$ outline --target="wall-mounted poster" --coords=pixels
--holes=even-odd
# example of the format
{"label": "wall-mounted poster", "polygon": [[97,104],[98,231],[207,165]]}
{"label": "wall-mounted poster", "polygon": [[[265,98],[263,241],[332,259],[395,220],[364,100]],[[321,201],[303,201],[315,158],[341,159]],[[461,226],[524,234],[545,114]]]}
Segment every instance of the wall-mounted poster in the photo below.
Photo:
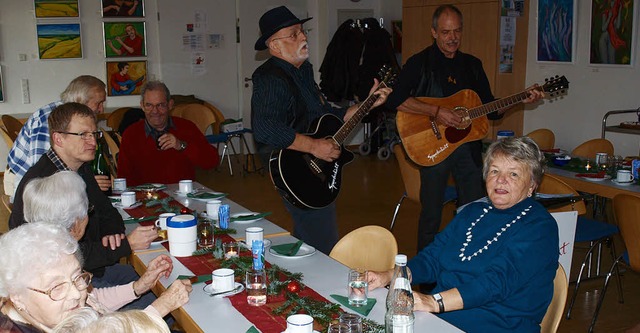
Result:
{"label": "wall-mounted poster", "polygon": [[107,58],[112,57],[135,57],[146,56],[146,46],[145,37],[146,33],[145,28],[145,22],[103,22],[105,49],[105,55]]}
{"label": "wall-mounted poster", "polygon": [[82,48],[80,28],[80,23],[56,23],[52,24],[37,24],[36,28],[39,53],[39,59],[65,59],[82,58]]}
{"label": "wall-mounted poster", "polygon": [[75,17],[79,17],[78,0],[34,0],[35,14],[36,18],[56,18]]}
{"label": "wall-mounted poster", "polygon": [[115,61],[106,63],[106,68],[108,83],[108,96],[120,96],[139,95],[141,86],[146,82],[147,66],[146,61]]}
{"label": "wall-mounted poster", "polygon": [[5,101],[4,94],[5,96],[3,86],[2,69],[0,65],[0,102],[4,102]]}
{"label": "wall-mounted poster", "polygon": [[592,0],[591,32],[590,45],[590,64],[632,65],[632,53],[635,36],[634,29],[637,29],[634,19],[634,0]]}
{"label": "wall-mounted poster", "polygon": [[561,62],[570,63],[574,61],[576,21],[576,2],[573,0],[538,0],[538,7],[537,53],[537,61],[542,62]]}
{"label": "wall-mounted poster", "polygon": [[133,17],[140,18],[144,17],[144,0],[102,0],[102,9],[103,17]]}

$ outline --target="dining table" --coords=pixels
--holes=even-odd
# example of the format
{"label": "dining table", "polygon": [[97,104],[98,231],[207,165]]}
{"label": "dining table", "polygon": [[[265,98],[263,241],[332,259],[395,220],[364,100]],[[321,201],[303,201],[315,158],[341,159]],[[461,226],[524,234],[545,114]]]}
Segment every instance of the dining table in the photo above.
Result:
{"label": "dining table", "polygon": [[[180,308],[171,312],[174,318],[186,332],[236,332],[243,333],[259,327],[260,323],[255,320],[254,310],[243,312],[227,297],[211,297],[204,289],[207,283],[195,283],[188,302]],[[271,265],[276,265],[291,272],[302,273],[304,285],[325,300],[337,304],[330,295],[347,295],[347,276],[350,268],[318,251],[311,251],[306,256],[291,256],[275,255],[265,248],[265,261]],[[163,254],[169,256],[173,263],[173,269],[169,277],[161,277],[152,291],[158,296],[165,290],[180,276],[192,276],[197,275],[184,265],[185,259],[173,257],[163,244],[152,244],[149,249],[134,251],[130,258],[130,262],[139,274],[143,274],[148,263],[157,256]],[[264,238],[271,241],[270,246],[295,243],[299,241],[284,229],[269,221],[267,217],[254,222],[238,224],[231,221],[228,227],[236,229],[236,233],[229,236],[237,240],[244,240],[244,230],[248,227],[262,227],[264,231]],[[462,332],[459,329],[431,313],[416,312],[414,328],[415,332]],[[376,303],[365,318],[380,324],[384,324],[387,289],[382,288],[369,292],[369,298],[374,298]],[[177,184],[169,184],[164,191],[178,202],[191,210],[202,211],[206,208],[206,201],[197,200],[176,194]],[[229,205],[231,213],[252,211],[226,197],[221,202]],[[280,333],[283,329],[262,329],[263,333]],[[139,225],[135,223],[130,223],[126,225],[128,233]],[[124,219],[129,218],[128,210],[118,208]],[[342,311],[356,313],[347,307],[340,305]],[[202,185],[194,182],[194,188],[204,188]],[[263,311],[269,309],[268,304],[261,307]]]}

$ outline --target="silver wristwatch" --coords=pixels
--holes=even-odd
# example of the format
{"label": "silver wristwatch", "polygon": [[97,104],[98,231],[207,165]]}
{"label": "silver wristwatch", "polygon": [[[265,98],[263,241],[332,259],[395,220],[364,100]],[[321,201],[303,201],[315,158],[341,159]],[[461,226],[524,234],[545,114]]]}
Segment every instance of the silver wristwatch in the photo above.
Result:
{"label": "silver wristwatch", "polygon": [[443,299],[439,292],[435,294],[431,295],[437,303],[439,308],[439,312],[437,313],[441,313],[445,312],[445,309]]}
{"label": "silver wristwatch", "polygon": [[180,141],[180,144],[179,151],[184,151],[187,147],[187,143],[184,141]]}

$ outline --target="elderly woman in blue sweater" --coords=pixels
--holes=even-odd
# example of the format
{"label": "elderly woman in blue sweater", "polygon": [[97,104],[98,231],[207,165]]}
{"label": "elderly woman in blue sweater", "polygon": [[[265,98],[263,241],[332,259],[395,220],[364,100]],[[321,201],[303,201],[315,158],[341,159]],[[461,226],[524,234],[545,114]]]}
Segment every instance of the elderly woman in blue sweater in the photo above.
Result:
{"label": "elderly woman in blue sweater", "polygon": [[[556,223],[550,214],[531,197],[541,181],[544,171],[544,157],[534,142],[526,137],[501,140],[492,144],[486,154],[483,171],[489,202],[473,202],[462,210],[442,232],[437,235],[433,243],[424,249],[408,263],[414,284],[437,282],[432,296],[415,292],[415,311],[431,312],[461,329],[468,332],[540,332],[540,325],[553,295],[553,281],[558,265],[558,232]],[[374,289],[390,283],[392,271],[369,273],[369,288]]]}

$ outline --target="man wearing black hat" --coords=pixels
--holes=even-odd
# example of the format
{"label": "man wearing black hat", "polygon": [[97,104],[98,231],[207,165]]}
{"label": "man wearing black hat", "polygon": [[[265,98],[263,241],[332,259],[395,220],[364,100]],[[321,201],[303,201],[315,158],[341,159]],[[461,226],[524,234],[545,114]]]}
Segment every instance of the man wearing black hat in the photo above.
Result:
{"label": "man wearing black hat", "polygon": [[[260,19],[259,24],[262,35],[255,44],[255,50],[267,50],[272,57],[253,72],[252,125],[258,151],[265,162],[272,150],[285,148],[308,153],[324,161],[333,161],[339,157],[341,150],[334,140],[318,139],[302,134],[308,132],[313,121],[325,114],[331,113],[347,121],[357,109],[358,105],[347,108],[335,108],[328,103],[315,83],[312,65],[307,60],[309,56],[306,32],[301,25],[312,18],[300,20],[284,5],[266,12]],[[335,202],[321,209],[305,209],[294,206],[287,201],[283,200],[294,221],[293,235],[328,255],[338,239]],[[373,107],[383,104],[391,90],[387,88],[377,89],[378,81],[371,90],[380,96]]]}

